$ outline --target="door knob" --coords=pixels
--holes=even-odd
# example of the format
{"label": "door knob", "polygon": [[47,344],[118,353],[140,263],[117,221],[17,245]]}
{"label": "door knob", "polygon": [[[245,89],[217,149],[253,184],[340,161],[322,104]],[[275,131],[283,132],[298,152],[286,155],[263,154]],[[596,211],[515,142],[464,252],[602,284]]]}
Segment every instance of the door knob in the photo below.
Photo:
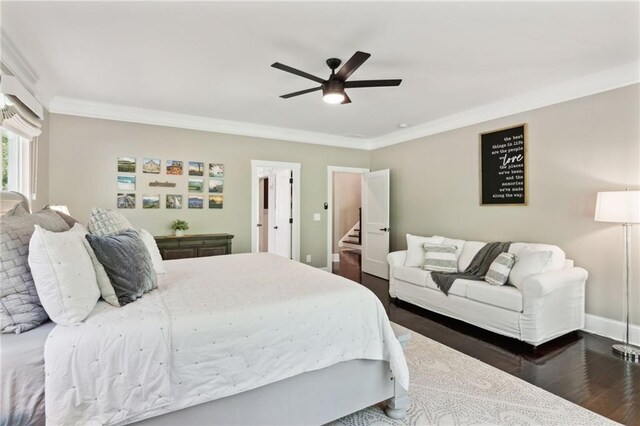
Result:
{"label": "door knob", "polygon": [[278,229],[278,226],[274,226],[273,229]]}
{"label": "door knob", "polygon": [[258,224],[255,226],[259,227],[262,227],[262,224]]}
{"label": "door knob", "polygon": [[378,229],[381,231],[385,232],[390,231],[390,228],[385,227],[385,228]]}

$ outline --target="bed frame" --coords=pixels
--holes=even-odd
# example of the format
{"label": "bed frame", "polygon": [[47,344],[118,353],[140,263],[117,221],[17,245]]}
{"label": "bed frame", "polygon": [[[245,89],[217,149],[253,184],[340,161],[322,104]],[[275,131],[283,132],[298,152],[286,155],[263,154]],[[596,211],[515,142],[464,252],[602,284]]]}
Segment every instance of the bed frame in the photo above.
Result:
{"label": "bed frame", "polygon": [[[394,419],[403,419],[410,402],[407,393],[394,379],[387,361],[357,359],[339,363],[323,369],[305,373],[245,392],[140,421],[136,425],[154,425],[180,426],[209,424],[232,425],[322,425],[386,400],[385,414]],[[410,331],[391,322],[395,333],[403,348],[411,337]]]}

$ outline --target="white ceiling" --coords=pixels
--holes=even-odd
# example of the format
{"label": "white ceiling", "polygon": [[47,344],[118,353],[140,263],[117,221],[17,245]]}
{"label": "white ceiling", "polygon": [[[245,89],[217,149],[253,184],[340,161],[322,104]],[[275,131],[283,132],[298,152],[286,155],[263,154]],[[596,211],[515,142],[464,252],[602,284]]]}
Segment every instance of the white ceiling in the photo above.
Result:
{"label": "white ceiling", "polygon": [[[398,131],[398,124],[420,125],[439,122],[451,116],[576,81],[617,68],[637,71],[640,48],[639,2],[338,2],[12,2],[2,1],[3,62],[12,68],[21,68],[38,96],[53,108],[75,100],[123,106],[325,134],[342,140],[367,141]],[[352,89],[348,92],[353,104],[333,106],[323,103],[319,92],[283,101],[279,95],[315,86],[313,82],[269,67],[275,60],[325,78],[330,73],[324,61],[333,55],[345,61],[358,49],[373,55],[350,79],[403,78],[399,88]]]}

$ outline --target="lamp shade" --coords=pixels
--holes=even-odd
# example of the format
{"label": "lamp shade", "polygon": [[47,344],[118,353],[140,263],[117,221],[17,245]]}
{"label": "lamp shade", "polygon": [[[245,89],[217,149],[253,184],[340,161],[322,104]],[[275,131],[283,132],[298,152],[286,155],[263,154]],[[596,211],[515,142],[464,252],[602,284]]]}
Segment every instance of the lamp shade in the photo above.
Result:
{"label": "lamp shade", "polygon": [[628,223],[640,223],[640,191],[609,191],[607,192],[598,192],[594,220],[601,222]]}

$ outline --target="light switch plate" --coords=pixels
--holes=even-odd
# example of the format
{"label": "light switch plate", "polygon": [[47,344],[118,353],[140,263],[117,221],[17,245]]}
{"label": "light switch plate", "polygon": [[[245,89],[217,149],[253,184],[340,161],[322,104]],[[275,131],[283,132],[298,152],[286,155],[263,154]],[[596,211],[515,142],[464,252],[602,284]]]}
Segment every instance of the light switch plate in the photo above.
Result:
{"label": "light switch plate", "polygon": [[319,221],[321,220],[321,216],[320,213],[314,213],[314,217],[313,215],[314,221]]}

